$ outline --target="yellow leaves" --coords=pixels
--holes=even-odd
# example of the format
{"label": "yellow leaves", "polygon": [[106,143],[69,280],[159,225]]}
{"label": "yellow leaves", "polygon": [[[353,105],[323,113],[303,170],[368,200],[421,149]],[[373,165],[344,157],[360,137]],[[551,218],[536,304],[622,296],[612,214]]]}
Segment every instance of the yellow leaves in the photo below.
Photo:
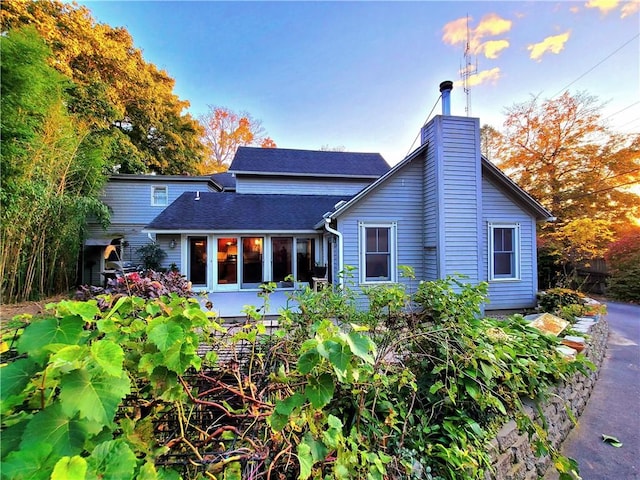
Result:
{"label": "yellow leaves", "polygon": [[226,170],[239,146],[259,145],[263,148],[275,148],[276,144],[271,138],[265,137],[261,122],[252,118],[248,113],[237,113],[226,107],[210,106],[208,113],[199,117],[200,122],[204,128],[203,143],[208,152],[207,157],[198,167],[201,174],[209,174]]}
{"label": "yellow leaves", "polygon": [[555,248],[555,253],[572,262],[586,262],[595,258],[599,258],[604,256],[610,244],[614,239],[614,232],[610,221],[585,218],[580,218],[569,222],[548,235],[552,242]]}

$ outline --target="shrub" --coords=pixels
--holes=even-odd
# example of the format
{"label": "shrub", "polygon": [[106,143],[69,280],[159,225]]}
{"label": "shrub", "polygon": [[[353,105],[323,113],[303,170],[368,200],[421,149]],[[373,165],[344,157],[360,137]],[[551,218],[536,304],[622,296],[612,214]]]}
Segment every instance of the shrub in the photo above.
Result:
{"label": "shrub", "polygon": [[[114,296],[126,295],[149,299],[157,298],[174,294],[178,296],[188,298],[194,296],[191,283],[184,276],[172,271],[164,273],[148,270],[143,273],[135,272],[121,276],[109,280],[106,288],[85,285],[80,287],[75,296],[76,300],[88,300],[100,297],[106,294]],[[103,309],[108,305],[103,298],[99,300],[98,305]]]}
{"label": "shrub", "polygon": [[135,252],[139,255],[145,269],[156,270],[160,270],[163,261],[167,254],[157,243],[153,242],[138,248]]}
{"label": "shrub", "polygon": [[583,305],[584,301],[584,295],[576,291],[562,288],[553,288],[540,293],[538,299],[538,305],[541,311],[554,314],[561,314],[561,307],[566,307],[572,305]]}

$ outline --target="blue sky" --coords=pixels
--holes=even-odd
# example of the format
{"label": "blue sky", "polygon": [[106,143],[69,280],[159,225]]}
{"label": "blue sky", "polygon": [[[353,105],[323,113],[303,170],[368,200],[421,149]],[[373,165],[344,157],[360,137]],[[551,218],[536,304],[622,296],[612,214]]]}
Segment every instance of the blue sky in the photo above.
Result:
{"label": "blue sky", "polygon": [[[504,108],[529,99],[531,94],[547,98],[559,95],[568,85],[570,92],[586,91],[607,103],[603,114],[614,129],[627,134],[640,132],[640,3],[611,0],[585,0],[578,2],[507,1],[337,2],[259,2],[83,1],[97,22],[126,27],[146,60],[165,70],[176,81],[175,94],[191,103],[190,112],[197,117],[213,105],[244,111],[261,120],[267,133],[279,147],[309,149],[342,146],[349,151],[379,152],[393,165],[407,154],[422,124],[438,99],[438,84],[444,80],[460,81],[464,61],[467,15],[475,68],[470,91],[471,115],[499,128],[504,120]],[[462,86],[456,85],[452,94],[452,114],[465,115],[466,99]]]}

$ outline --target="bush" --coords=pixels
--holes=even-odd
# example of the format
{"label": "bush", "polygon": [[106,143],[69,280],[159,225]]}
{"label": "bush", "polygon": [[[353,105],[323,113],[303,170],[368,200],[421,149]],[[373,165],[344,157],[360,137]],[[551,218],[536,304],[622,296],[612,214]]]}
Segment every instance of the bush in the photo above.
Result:
{"label": "bush", "polygon": [[[143,273],[135,272],[121,276],[109,280],[106,288],[85,285],[80,287],[75,296],[76,300],[86,301],[97,298],[106,294],[114,296],[126,295],[148,299],[152,299],[173,294],[186,298],[193,297],[195,293],[191,290],[192,284],[184,276],[172,271],[165,273],[148,270]],[[102,310],[109,304],[102,299],[98,303]]]}
{"label": "bush", "polygon": [[584,295],[576,291],[562,288],[555,288],[540,293],[538,299],[538,305],[541,311],[558,315],[561,313],[562,307],[567,307],[573,305],[584,305]]}
{"label": "bush", "polygon": [[139,255],[145,269],[155,270],[159,270],[163,261],[167,254],[157,243],[153,242],[145,245],[137,249],[136,252]]}

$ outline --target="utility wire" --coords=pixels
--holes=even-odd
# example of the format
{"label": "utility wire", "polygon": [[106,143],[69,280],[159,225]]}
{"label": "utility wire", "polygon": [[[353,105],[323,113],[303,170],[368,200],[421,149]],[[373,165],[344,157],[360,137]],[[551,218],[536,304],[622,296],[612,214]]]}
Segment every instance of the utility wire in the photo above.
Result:
{"label": "utility wire", "polygon": [[564,87],[550,98],[555,97],[569,88],[572,85],[581,79],[603,63],[610,58],[627,45],[640,36],[640,32],[623,44],[604,58],[573,81]]}
{"label": "utility wire", "polygon": [[[438,103],[441,99],[442,98],[442,94],[441,93],[428,115],[423,124],[423,128],[425,126],[428,121],[436,107]],[[415,138],[412,143],[406,155],[405,154],[405,159],[413,150],[413,148],[418,138],[420,137],[422,130],[420,130]]]}
{"label": "utility wire", "polygon": [[632,104],[631,104],[612,114],[611,114],[603,119],[604,120],[606,120],[628,109],[638,104],[640,104],[640,101],[637,101]]}

